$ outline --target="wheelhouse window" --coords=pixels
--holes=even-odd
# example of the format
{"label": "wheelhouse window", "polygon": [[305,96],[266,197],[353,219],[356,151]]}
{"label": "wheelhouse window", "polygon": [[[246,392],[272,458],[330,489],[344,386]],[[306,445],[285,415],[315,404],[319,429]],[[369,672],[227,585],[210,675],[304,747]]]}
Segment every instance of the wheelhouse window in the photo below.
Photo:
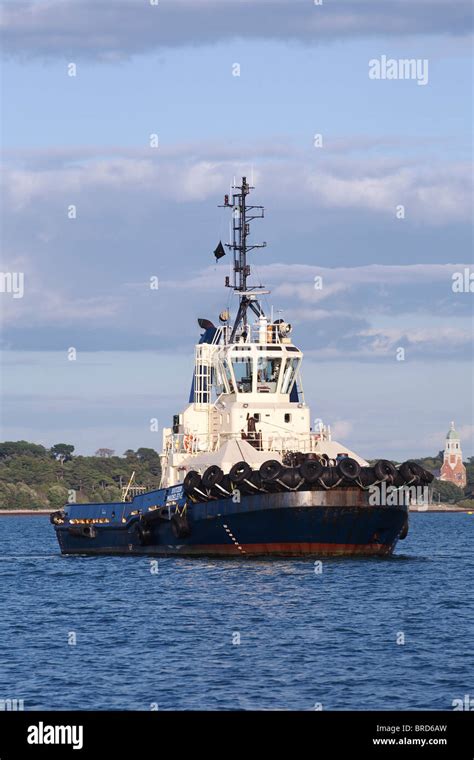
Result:
{"label": "wheelhouse window", "polygon": [[257,362],[257,392],[262,393],[276,393],[281,367],[282,358],[271,358],[263,356],[259,356]]}
{"label": "wheelhouse window", "polygon": [[282,384],[281,391],[282,394],[286,394],[291,392],[292,387],[295,380],[300,360],[296,358],[287,360],[284,371]]}
{"label": "wheelhouse window", "polygon": [[252,391],[253,374],[252,369],[252,359],[245,357],[232,357],[232,364],[233,370],[238,393],[251,393]]}

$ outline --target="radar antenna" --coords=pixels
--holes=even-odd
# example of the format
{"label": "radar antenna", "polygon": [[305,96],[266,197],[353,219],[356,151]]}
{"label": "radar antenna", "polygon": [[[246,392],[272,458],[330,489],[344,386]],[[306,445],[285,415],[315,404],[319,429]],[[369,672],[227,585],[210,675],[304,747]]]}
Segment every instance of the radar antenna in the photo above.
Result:
{"label": "radar antenna", "polygon": [[266,247],[266,242],[248,245],[247,240],[250,233],[250,222],[259,218],[264,218],[264,207],[256,205],[247,205],[246,198],[249,193],[255,187],[248,185],[246,177],[242,177],[242,185],[232,185],[232,200],[229,199],[229,195],[225,195],[222,208],[230,208],[232,212],[232,242],[225,244],[227,248],[233,251],[234,258],[233,277],[233,284],[230,283],[230,277],[226,278],[225,285],[238,293],[240,299],[238,312],[233,327],[230,342],[233,342],[238,329],[242,325],[245,332],[248,326],[248,320],[247,313],[249,308],[259,317],[265,315],[256,295],[268,292],[264,290],[262,285],[254,286],[247,286],[247,279],[250,275],[250,267],[247,263],[247,253],[253,249]]}

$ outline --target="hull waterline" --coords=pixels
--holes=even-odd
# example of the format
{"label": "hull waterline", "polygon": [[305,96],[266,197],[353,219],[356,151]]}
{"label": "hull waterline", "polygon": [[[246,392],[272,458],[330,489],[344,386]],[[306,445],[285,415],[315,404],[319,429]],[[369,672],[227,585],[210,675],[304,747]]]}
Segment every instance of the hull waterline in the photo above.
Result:
{"label": "hull waterline", "polygon": [[174,556],[254,557],[347,556],[386,556],[391,554],[406,523],[407,507],[372,506],[362,502],[368,498],[363,491],[342,491],[266,494],[244,497],[239,505],[228,499],[217,500],[204,504],[193,504],[187,513],[188,536],[176,536],[173,523],[166,515],[150,524],[145,536],[140,528],[140,516],[134,515],[117,525],[94,524],[90,530],[85,526],[83,535],[76,524],[65,523],[56,527],[59,544],[63,554],[112,554]]}

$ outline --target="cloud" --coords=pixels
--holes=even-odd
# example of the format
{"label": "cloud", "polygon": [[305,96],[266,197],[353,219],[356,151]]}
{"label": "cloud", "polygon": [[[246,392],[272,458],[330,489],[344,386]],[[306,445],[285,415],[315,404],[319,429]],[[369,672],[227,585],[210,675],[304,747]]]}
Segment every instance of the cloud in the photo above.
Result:
{"label": "cloud", "polygon": [[349,436],[353,429],[353,423],[349,420],[335,420],[331,425],[331,432],[333,440],[343,440]]}
{"label": "cloud", "polygon": [[4,256],[2,262],[2,272],[22,272],[24,279],[24,293],[22,298],[13,298],[10,293],[0,293],[0,313],[4,329],[11,327],[22,327],[34,325],[35,329],[42,326],[49,326],[59,330],[72,326],[94,325],[98,322],[114,324],[123,299],[115,293],[101,295],[97,297],[78,294],[73,281],[63,282],[61,288],[48,281],[41,269],[28,255],[7,258]]}
{"label": "cloud", "polygon": [[[435,356],[467,358],[469,352],[465,332],[470,307],[469,294],[453,294],[452,275],[463,270],[470,251],[455,243],[467,228],[468,178],[457,164],[447,162],[434,172],[427,163],[375,156],[362,160],[338,153],[320,160],[314,167],[297,152],[232,162],[217,143],[198,160],[191,146],[174,145],[158,152],[92,148],[61,149],[9,154],[3,175],[4,271],[25,271],[25,298],[15,300],[3,293],[6,346],[51,349],[67,344],[99,351],[122,347],[140,350],[167,345],[193,346],[197,315],[213,319],[226,304],[222,281],[231,269],[231,256],[206,268],[218,239],[227,240],[229,217],[215,207],[229,187],[229,179],[254,168],[255,202],[266,201],[266,218],[252,229],[256,242],[270,236],[268,249],[250,254],[253,281],[266,283],[272,291],[269,306],[285,309],[285,315],[297,328],[294,333],[302,347],[333,359],[346,355],[362,361],[392,359],[396,345],[409,346],[411,358]],[[391,204],[401,190],[393,177],[410,176],[412,204],[407,203],[408,219],[396,221]],[[433,197],[424,205],[419,199],[430,172]],[[358,184],[362,175],[380,191],[361,192]],[[334,266],[335,241],[344,233],[337,261],[347,265]],[[75,203],[78,219],[68,220],[66,208]],[[150,276],[159,276],[159,291],[150,291]],[[459,199],[454,207],[445,205],[450,192]],[[171,336],[169,329],[170,313],[176,328]],[[315,288],[315,277],[322,277],[322,289]],[[457,257],[453,263],[433,263],[452,257]],[[331,190],[320,189],[327,182]],[[378,224],[383,234],[376,236]]]}
{"label": "cloud", "polygon": [[[464,449],[463,453],[465,459],[466,452],[470,452],[473,448],[474,444],[474,424],[456,424],[456,430],[460,437],[462,449]],[[444,429],[439,428],[426,437],[423,442],[426,446],[430,446],[434,447],[438,446],[438,450],[444,449],[444,442],[448,428],[448,422]],[[471,417],[472,415],[472,407],[471,409]]]}
{"label": "cloud", "polygon": [[300,202],[313,208],[361,210],[394,218],[399,204],[405,207],[405,218],[435,226],[452,222],[471,220],[472,172],[467,162],[438,162],[434,167],[420,159],[418,163],[402,158],[365,157],[364,161],[347,157],[326,157],[313,164],[297,152],[285,161],[250,156],[245,162],[217,157],[215,146],[213,156],[196,159],[193,155],[174,151],[154,154],[151,147],[147,158],[142,154],[137,157],[116,155],[105,158],[94,156],[73,160],[74,150],[69,160],[64,154],[53,166],[47,151],[42,164],[38,156],[33,166],[15,166],[10,160],[5,169],[5,196],[12,211],[20,211],[37,199],[108,191],[123,195],[124,189],[138,196],[153,193],[153,197],[176,202],[200,201],[220,195],[232,176],[253,172],[254,181],[269,200]]}
{"label": "cloud", "polygon": [[[332,268],[292,264],[269,264],[259,269],[263,282],[271,284],[271,300],[295,326],[294,339],[311,356],[333,360],[349,357],[356,361],[395,361],[397,348],[404,347],[407,359],[439,358],[468,360],[472,352],[472,331],[469,327],[470,300],[451,290],[451,273],[463,269],[463,264],[341,267]],[[6,294],[2,296],[5,326],[4,345],[17,348],[51,350],[69,345],[79,346],[84,350],[150,349],[172,347],[178,350],[190,350],[197,337],[196,316],[204,316],[215,320],[222,305],[222,267],[214,266],[197,271],[182,271],[180,279],[161,277],[158,291],[151,291],[149,281],[103,282],[101,291],[96,295],[86,294],[70,276],[64,282],[50,283],[42,271],[26,260],[17,261],[11,271],[26,270],[24,299],[13,299]],[[315,273],[322,277],[327,296],[320,302],[312,284]],[[173,315],[173,332],[169,331],[169,314]]]}
{"label": "cloud", "polygon": [[425,352],[436,352],[446,354],[452,353],[457,354],[459,348],[467,349],[473,345],[473,335],[471,330],[449,326],[432,328],[428,327],[423,328],[415,327],[408,329],[400,329],[396,327],[385,329],[372,328],[368,330],[364,330],[359,333],[360,337],[367,337],[371,355],[394,355],[398,347],[403,347],[408,350],[422,347]]}
{"label": "cloud", "polygon": [[114,61],[134,55],[169,48],[222,43],[231,39],[293,41],[305,44],[315,44],[342,39],[381,36],[408,37],[418,34],[426,35],[465,36],[472,26],[471,3],[467,0],[452,0],[448,4],[443,0],[392,0],[388,3],[377,0],[347,0],[343,2],[326,2],[318,6],[308,0],[176,0],[169,2],[162,0],[155,6],[143,0],[66,0],[28,1],[3,2],[2,34],[4,52],[24,57],[40,56],[44,57],[61,56],[91,58]]}

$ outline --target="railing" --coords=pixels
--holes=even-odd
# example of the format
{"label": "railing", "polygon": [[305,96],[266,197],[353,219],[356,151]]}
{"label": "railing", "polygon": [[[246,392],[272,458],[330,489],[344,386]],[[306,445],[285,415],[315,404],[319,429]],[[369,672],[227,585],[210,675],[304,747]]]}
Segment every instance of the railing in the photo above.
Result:
{"label": "railing", "polygon": [[140,486],[136,485],[134,486],[122,487],[121,501],[123,502],[132,501],[134,497],[150,490],[148,486]]}
{"label": "railing", "polygon": [[[239,330],[236,336],[237,342],[245,344],[255,343],[265,345],[278,345],[282,343],[282,338],[279,329],[279,325],[275,325],[270,323],[260,324],[257,322],[250,325],[248,325],[245,331]],[[242,332],[246,333],[243,336]]]}
{"label": "railing", "polygon": [[197,455],[201,453],[218,451],[226,442],[233,440],[239,441],[245,440],[259,450],[263,451],[283,453],[287,451],[297,451],[305,453],[316,452],[318,443],[325,438],[320,433],[300,434],[295,433],[284,436],[265,434],[261,436],[255,433],[252,439],[252,433],[246,433],[244,438],[241,433],[215,433],[213,434],[170,434],[165,440],[165,454],[174,454]]}

